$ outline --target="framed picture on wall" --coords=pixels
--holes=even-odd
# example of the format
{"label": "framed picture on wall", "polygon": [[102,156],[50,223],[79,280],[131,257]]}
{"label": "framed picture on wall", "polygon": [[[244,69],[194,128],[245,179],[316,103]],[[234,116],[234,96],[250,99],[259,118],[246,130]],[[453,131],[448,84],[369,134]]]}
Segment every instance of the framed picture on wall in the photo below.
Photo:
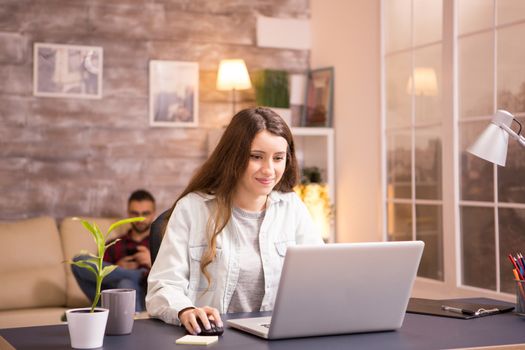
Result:
{"label": "framed picture on wall", "polygon": [[305,106],[303,114],[303,126],[314,127],[332,127],[333,109],[334,71],[333,67],[329,67],[327,68],[316,69],[309,72],[306,87],[306,95]]}
{"label": "framed picture on wall", "polygon": [[34,43],[34,49],[33,84],[33,92],[34,96],[53,97],[90,98],[95,99],[102,99],[103,47],[69,45],[42,43]]}
{"label": "framed picture on wall", "polygon": [[196,127],[198,124],[198,103],[199,81],[199,68],[198,63],[194,62],[165,61],[157,60],[152,60],[149,65],[150,75],[149,113],[150,117],[150,126],[173,127]]}

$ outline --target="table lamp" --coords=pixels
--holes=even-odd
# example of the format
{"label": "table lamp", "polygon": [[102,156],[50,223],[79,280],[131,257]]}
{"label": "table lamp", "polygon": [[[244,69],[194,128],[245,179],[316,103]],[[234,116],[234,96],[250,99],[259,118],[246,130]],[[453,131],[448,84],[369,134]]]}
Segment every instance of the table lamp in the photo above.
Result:
{"label": "table lamp", "polygon": [[[497,110],[488,126],[474,143],[467,150],[469,153],[493,163],[501,166],[505,166],[507,153],[509,134],[513,138],[518,141],[521,146],[525,147],[525,138],[520,134],[521,132],[522,126],[515,118],[512,114],[504,110]],[[519,125],[519,130],[516,134],[510,127],[513,121]]]}
{"label": "table lamp", "polygon": [[413,76],[410,76],[407,85],[407,94],[412,94],[413,93],[418,96],[436,96],[438,93],[438,89],[436,73],[433,68],[420,67],[416,67],[413,72]]}
{"label": "table lamp", "polygon": [[225,59],[220,61],[217,77],[216,88],[223,91],[228,90],[232,90],[232,96],[233,114],[236,114],[236,90],[243,90],[251,88],[251,82],[244,60],[240,59]]}

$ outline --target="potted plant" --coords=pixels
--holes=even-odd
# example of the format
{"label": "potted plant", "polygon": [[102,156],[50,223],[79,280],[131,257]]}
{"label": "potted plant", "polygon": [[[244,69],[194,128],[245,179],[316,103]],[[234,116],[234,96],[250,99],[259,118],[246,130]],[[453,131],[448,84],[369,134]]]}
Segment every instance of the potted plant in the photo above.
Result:
{"label": "potted plant", "polygon": [[78,219],[87,230],[93,237],[95,241],[97,249],[97,254],[92,254],[85,251],[81,252],[82,256],[87,254],[88,258],[75,261],[67,261],[68,263],[90,270],[96,277],[96,295],[90,308],[80,308],[67,310],[66,315],[71,342],[72,347],[78,349],[89,349],[102,347],[105,329],[108,316],[108,309],[96,307],[100,299],[102,282],[104,278],[112,272],[117,266],[115,265],[109,265],[103,266],[103,259],[106,249],[110,246],[116,243],[118,239],[110,243],[106,243],[107,239],[112,231],[120,226],[130,223],[146,220],[142,217],[135,217],[121,220],[114,223],[110,226],[106,234],[103,234],[95,223],[90,223],[83,219]]}
{"label": "potted plant", "polygon": [[288,72],[281,70],[273,70],[265,69],[254,74],[254,78],[255,96],[257,105],[262,106],[269,107],[282,117],[286,121],[289,126],[291,126],[291,113],[290,106]]}

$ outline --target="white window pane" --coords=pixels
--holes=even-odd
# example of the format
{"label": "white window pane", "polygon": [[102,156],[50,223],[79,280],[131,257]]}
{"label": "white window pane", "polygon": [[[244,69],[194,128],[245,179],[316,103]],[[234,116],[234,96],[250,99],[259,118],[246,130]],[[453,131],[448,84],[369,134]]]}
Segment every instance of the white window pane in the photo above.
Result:
{"label": "white window pane", "polygon": [[494,76],[493,32],[478,34],[460,39],[458,43],[458,56],[459,68],[458,66],[459,115],[460,119],[487,115],[491,115],[494,110],[493,106]]}
{"label": "white window pane", "polygon": [[462,272],[462,284],[464,285],[496,290],[496,281],[495,250],[494,241],[495,237],[494,208],[489,208],[469,207],[465,206],[461,208],[461,238]]}
{"label": "white window pane", "polygon": [[497,73],[498,95],[498,108],[507,110],[514,114],[520,112],[525,112],[525,45],[523,45],[523,37],[525,37],[525,24],[523,24],[502,29],[498,31]]}
{"label": "white window pane", "polygon": [[387,203],[387,239],[390,241],[401,241],[412,240],[412,213],[411,204],[401,204]]}
{"label": "white window pane", "polygon": [[417,199],[442,199],[442,139],[440,127],[431,127],[429,128],[419,128],[415,130],[415,193]]}
{"label": "white window pane", "polygon": [[406,131],[398,131],[390,133],[387,137],[387,194],[388,198],[411,198],[411,134],[410,129]]}
{"label": "white window pane", "polygon": [[525,253],[525,242],[524,238],[525,218],[525,209],[503,208],[498,209],[499,217],[500,259],[500,275],[501,291],[503,292],[514,293],[514,278],[510,261],[508,259],[508,254],[516,255],[517,252]]}
{"label": "white window pane", "polygon": [[442,59],[442,44],[438,44],[420,49],[414,51],[414,68],[412,77],[413,85],[409,83],[411,90],[415,95],[415,119],[416,125],[422,123],[439,121],[443,118],[442,109],[442,71],[441,67]]}
{"label": "white window pane", "polygon": [[[500,202],[508,202],[525,204],[525,149],[517,142],[513,139],[509,138],[506,166],[504,167],[498,167],[498,196]],[[525,118],[518,118],[517,120],[525,127]],[[525,241],[525,225],[523,228],[524,235],[523,237]],[[514,123],[513,127],[517,125]]]}
{"label": "white window pane", "polygon": [[525,1],[521,0],[497,0],[497,15],[498,13],[497,19],[498,25],[501,25],[507,23],[521,20],[525,19]]}
{"label": "white window pane", "polygon": [[418,271],[418,276],[440,280],[444,280],[443,259],[443,240],[442,217],[442,210],[441,206],[433,205],[416,205],[416,239],[421,240],[425,242],[425,247]]}
{"label": "white window pane", "polygon": [[385,45],[387,53],[398,50],[410,47],[411,45],[411,0],[389,0],[383,1],[384,17],[384,25]]}
{"label": "white window pane", "polygon": [[399,126],[407,126],[411,124],[411,97],[407,89],[407,85],[411,70],[411,53],[403,53],[391,56],[386,59],[386,67],[385,71],[386,77],[386,99],[387,103],[386,120],[387,128]]}
{"label": "white window pane", "polygon": [[494,0],[457,0],[458,8],[458,29],[460,35],[465,33],[477,31],[491,27],[494,21],[493,17],[494,11]]}
{"label": "white window pane", "polygon": [[481,201],[494,201],[494,187],[493,164],[466,152],[467,147],[471,145],[488,125],[489,120],[486,121],[476,122],[461,123],[459,127],[459,144],[460,158],[459,156],[461,197],[462,200]]}
{"label": "white window pane", "polygon": [[443,10],[443,4],[442,0],[414,0],[413,4],[414,8],[414,46],[425,44],[442,40],[442,26],[443,20],[442,16]]}

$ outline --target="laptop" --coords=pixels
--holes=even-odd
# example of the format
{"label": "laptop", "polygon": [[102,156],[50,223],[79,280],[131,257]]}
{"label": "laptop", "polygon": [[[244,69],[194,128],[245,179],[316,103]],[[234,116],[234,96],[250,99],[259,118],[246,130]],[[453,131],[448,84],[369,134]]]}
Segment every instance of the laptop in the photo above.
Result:
{"label": "laptop", "polygon": [[401,327],[424,247],[422,240],[401,242],[345,243],[310,246],[292,246],[287,249],[273,312],[271,317],[227,319],[228,326],[268,339],[275,339],[395,330]]}

